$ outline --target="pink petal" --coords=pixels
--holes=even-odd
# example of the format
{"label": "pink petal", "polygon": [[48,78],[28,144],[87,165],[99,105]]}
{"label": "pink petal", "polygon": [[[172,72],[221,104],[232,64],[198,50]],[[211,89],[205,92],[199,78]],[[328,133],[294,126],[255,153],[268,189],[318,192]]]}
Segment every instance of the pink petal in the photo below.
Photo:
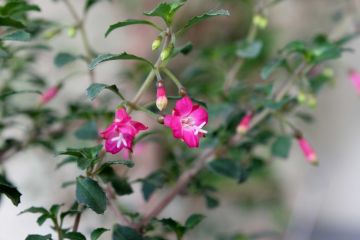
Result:
{"label": "pink petal", "polygon": [[111,123],[106,129],[101,132],[100,131],[100,136],[103,138],[109,138],[111,134],[112,136],[113,134],[116,130],[117,129],[117,125],[113,123]]}
{"label": "pink petal", "polygon": [[184,142],[188,145],[188,147],[192,148],[196,148],[199,147],[199,136],[194,135],[193,131],[183,131],[183,138]]}
{"label": "pink petal", "polygon": [[119,145],[121,146],[118,148],[117,147],[117,142],[113,141],[110,140],[112,139],[106,139],[105,144],[105,148],[106,152],[111,152],[109,153],[115,154],[122,150],[123,149],[123,145]]}
{"label": "pink petal", "polygon": [[194,105],[191,113],[190,114],[190,115],[193,119],[194,120],[196,125],[199,125],[203,123],[203,122],[207,123],[208,121],[208,114],[206,110],[202,107],[198,105]]}
{"label": "pink petal", "polygon": [[176,138],[181,138],[182,136],[182,126],[180,121],[180,117],[170,115],[166,115],[164,119],[164,125],[172,129],[173,136]]}
{"label": "pink petal", "polygon": [[176,105],[174,110],[175,114],[176,115],[181,116],[185,116],[189,115],[192,109],[193,105],[192,101],[191,100],[188,96],[186,96],[176,102]]}
{"label": "pink petal", "polygon": [[115,122],[123,123],[127,122],[131,120],[131,118],[128,114],[124,108],[121,108],[117,110],[115,114]]}
{"label": "pink petal", "polygon": [[131,121],[130,124],[138,131],[144,130],[148,129],[148,127],[137,121]]}

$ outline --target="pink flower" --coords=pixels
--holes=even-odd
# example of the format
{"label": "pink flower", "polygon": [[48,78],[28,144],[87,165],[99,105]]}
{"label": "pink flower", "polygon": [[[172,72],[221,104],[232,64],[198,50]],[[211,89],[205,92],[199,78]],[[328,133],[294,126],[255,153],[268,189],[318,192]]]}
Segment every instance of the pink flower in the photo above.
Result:
{"label": "pink flower", "polygon": [[157,108],[161,111],[166,108],[168,101],[166,94],[166,90],[162,80],[159,80],[157,84],[157,93],[156,104]]}
{"label": "pink flower", "polygon": [[317,165],[318,163],[317,157],[315,152],[310,144],[304,137],[300,136],[297,139],[298,143],[300,147],[303,152],[304,155],[309,162],[314,165]]}
{"label": "pink flower", "polygon": [[193,148],[199,147],[199,143],[200,137],[202,137],[208,132],[202,128],[208,123],[208,114],[206,110],[202,107],[196,104],[193,104],[191,100],[188,96],[186,96],[176,102],[176,105],[171,115],[166,115],[164,119],[164,124],[168,127],[172,129],[173,136],[178,139],[182,139],[186,143],[188,147]]}
{"label": "pink flower", "polygon": [[349,72],[349,76],[358,94],[360,94],[360,73],[354,70],[350,70]]}
{"label": "pink flower", "polygon": [[105,130],[100,133],[101,137],[105,140],[105,150],[110,153],[115,154],[125,148],[130,151],[132,150],[133,141],[138,132],[148,128],[141,123],[136,121],[133,121],[124,108],[121,108],[116,111],[114,120]]}
{"label": "pink flower", "polygon": [[245,134],[249,129],[250,125],[253,115],[253,113],[252,112],[248,112],[242,119],[238,125],[236,129],[237,133],[241,134]]}
{"label": "pink flower", "polygon": [[41,94],[40,99],[40,104],[43,105],[47,104],[50,101],[58,94],[58,90],[59,91],[61,86],[59,85],[55,85],[57,86],[54,86],[48,89]]}

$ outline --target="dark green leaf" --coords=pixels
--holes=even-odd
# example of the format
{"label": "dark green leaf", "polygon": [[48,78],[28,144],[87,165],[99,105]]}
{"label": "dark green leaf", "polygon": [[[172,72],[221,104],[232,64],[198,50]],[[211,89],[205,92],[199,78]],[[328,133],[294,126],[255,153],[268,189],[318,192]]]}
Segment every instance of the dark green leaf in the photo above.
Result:
{"label": "dark green leaf", "polygon": [[86,240],[86,239],[84,235],[78,232],[67,232],[64,236],[65,239],[76,240]]}
{"label": "dark green leaf", "polygon": [[94,140],[98,138],[98,131],[97,126],[95,121],[88,121],[83,125],[75,132],[75,136],[79,139],[84,140]]}
{"label": "dark green leaf", "polygon": [[28,41],[32,38],[31,37],[30,33],[26,32],[22,30],[18,30],[18,31],[5,35],[0,37],[0,40],[7,41]]}
{"label": "dark green leaf", "polygon": [[230,15],[229,11],[221,9],[219,10],[212,10],[205,13],[203,15],[194,17],[187,22],[184,27],[181,28],[178,32],[178,33],[182,33],[186,31],[194,25],[202,21],[211,17],[218,16],[228,16]]}
{"label": "dark green leaf", "polygon": [[198,214],[193,214],[186,220],[185,225],[185,227],[188,229],[192,229],[196,227],[205,217],[204,215]]}
{"label": "dark green leaf", "polygon": [[272,145],[271,149],[272,155],[282,158],[288,158],[291,147],[291,140],[293,139],[288,136],[278,136]]}
{"label": "dark green leaf", "polygon": [[176,1],[178,2],[169,3],[163,2],[158,5],[152,10],[148,12],[143,13],[148,16],[154,16],[161,17],[165,22],[168,26],[171,25],[173,18],[177,10],[184,5],[185,1]]}
{"label": "dark green leaf", "polygon": [[22,194],[18,191],[16,187],[8,181],[4,175],[0,175],[0,195],[3,194],[5,194],[12,202],[17,207],[20,202],[20,199]]}
{"label": "dark green leaf", "polygon": [[127,180],[127,179],[119,177],[111,180],[111,184],[115,191],[117,195],[121,196],[125,195],[129,195],[129,194],[133,193],[133,190],[131,186]]}
{"label": "dark green leaf", "polygon": [[105,167],[113,165],[124,165],[130,168],[134,167],[134,165],[135,165],[133,161],[127,160],[110,160],[112,161],[108,161],[103,164],[102,167]]}
{"label": "dark green leaf", "polygon": [[167,219],[161,219],[160,221],[163,225],[171,230],[176,234],[177,238],[178,239],[182,239],[182,238],[186,231],[187,230],[186,227],[183,226],[174,220],[170,218],[165,218]]}
{"label": "dark green leaf", "polygon": [[91,240],[98,240],[103,233],[107,231],[109,231],[109,229],[102,228],[98,228],[94,230],[91,233]]}
{"label": "dark green leaf", "polygon": [[118,22],[114,24],[110,25],[110,26],[106,32],[105,35],[106,38],[113,30],[126,26],[131,25],[135,25],[142,24],[149,25],[157,29],[158,30],[162,31],[162,29],[157,26],[153,23],[149,21],[145,20],[127,19],[128,20]]}
{"label": "dark green leaf", "polygon": [[142,190],[143,196],[146,201],[148,201],[154,192],[158,189],[163,187],[165,178],[164,173],[160,171],[156,171],[145,178],[143,179],[141,179],[142,185]]}
{"label": "dark green leaf", "polygon": [[36,213],[45,214],[49,214],[49,213],[45,208],[41,207],[31,207],[27,209],[19,213],[19,214],[28,213]]}
{"label": "dark green leaf", "polygon": [[192,51],[193,47],[192,43],[190,42],[189,42],[184,45],[179,47],[174,48],[173,52],[172,53],[172,57],[174,57],[180,53],[184,54],[182,55],[186,55],[188,54]]}
{"label": "dark green leaf", "polygon": [[25,27],[24,24],[19,21],[13,19],[8,17],[4,17],[0,16],[0,26],[4,26],[18,28],[23,28]]}
{"label": "dark green leaf", "polygon": [[104,213],[104,212],[106,208],[106,196],[104,192],[97,182],[89,178],[83,178],[79,177],[77,178],[76,189],[76,198],[78,202],[83,204],[87,206],[93,210],[97,213],[100,214]]}
{"label": "dark green leaf", "polygon": [[52,240],[51,234],[46,235],[42,235],[30,234],[32,235],[28,235],[25,240]]}
{"label": "dark green leaf", "polygon": [[205,194],[204,197],[205,197],[206,205],[209,209],[211,209],[215,208],[219,206],[219,201],[215,198],[207,194]]}
{"label": "dark green leaf", "polygon": [[259,55],[263,47],[263,45],[262,41],[258,40],[257,40],[250,43],[246,42],[242,42],[239,46],[237,52],[236,52],[239,57],[244,58],[251,58],[249,59],[255,58]]}
{"label": "dark green leaf", "polygon": [[282,59],[277,59],[268,63],[262,68],[261,73],[261,78],[264,80],[268,79],[271,74],[279,67],[284,63],[284,60]]}
{"label": "dark green leaf", "polygon": [[153,68],[154,68],[153,64],[149,61],[143,58],[124,52],[120,54],[105,54],[99,55],[94,59],[92,61],[89,65],[89,69],[92,70],[99,64],[103,62],[117,60],[136,60],[144,62],[148,64]]}
{"label": "dark green leaf", "polygon": [[132,228],[124,226],[122,226],[118,224],[117,224],[113,226],[112,240],[143,240],[142,236],[135,230]]}
{"label": "dark green leaf", "polygon": [[62,52],[57,54],[54,60],[54,64],[58,67],[60,68],[70,63],[75,61],[78,57],[70,53],[69,53]]}
{"label": "dark green leaf", "polygon": [[87,89],[87,95],[88,99],[92,101],[93,100],[99,95],[102,90],[107,89],[113,92],[120,97],[120,98],[124,100],[125,99],[123,96],[120,92],[116,85],[108,85],[100,83],[93,83],[95,84],[91,84]]}
{"label": "dark green leaf", "polygon": [[245,170],[237,161],[228,159],[216,159],[210,162],[209,161],[208,167],[214,172],[220,175],[226,176],[227,177],[236,179],[240,181],[246,174]]}
{"label": "dark green leaf", "polygon": [[41,11],[41,10],[38,5],[30,4],[26,3],[26,1],[9,1],[9,2],[4,5],[6,6],[0,7],[0,14],[4,16],[9,16],[22,14],[29,11]]}
{"label": "dark green leaf", "polygon": [[90,11],[88,10],[97,3],[101,1],[99,0],[86,0],[84,11],[86,12]]}

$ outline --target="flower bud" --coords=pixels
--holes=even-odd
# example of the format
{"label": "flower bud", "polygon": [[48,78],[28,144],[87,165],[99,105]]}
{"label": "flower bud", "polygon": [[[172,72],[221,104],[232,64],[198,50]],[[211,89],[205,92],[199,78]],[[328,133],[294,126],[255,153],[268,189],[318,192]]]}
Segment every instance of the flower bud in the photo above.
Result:
{"label": "flower bud", "polygon": [[159,35],[153,42],[152,45],[152,50],[154,51],[156,50],[161,46],[162,40],[163,39],[162,36]]}
{"label": "flower bud", "polygon": [[50,101],[57,95],[59,90],[60,90],[61,86],[61,84],[51,87],[42,93],[40,97],[40,104],[43,105],[47,104]]}
{"label": "flower bud", "polygon": [[161,111],[166,108],[167,104],[168,104],[168,100],[166,94],[166,90],[164,84],[162,80],[159,80],[157,83],[157,93],[156,104],[157,108]]}
{"label": "flower bud", "polygon": [[68,37],[73,38],[76,36],[77,32],[77,28],[73,27],[69,27],[67,30],[67,33]]}
{"label": "flower bud", "polygon": [[297,100],[300,104],[304,104],[306,102],[307,98],[306,94],[303,92],[299,92],[297,96]]}
{"label": "flower bud", "polygon": [[263,16],[258,14],[253,17],[253,24],[257,27],[261,29],[265,29],[267,27],[268,23],[268,22],[267,18]]}
{"label": "flower bud", "polygon": [[249,129],[251,120],[252,120],[253,114],[252,112],[248,112],[242,119],[238,125],[236,129],[237,133],[242,135],[246,133]]}
{"label": "flower bud", "polygon": [[314,165],[318,165],[318,161],[317,156],[315,152],[309,142],[300,134],[297,135],[299,136],[296,136],[298,143],[304,155],[309,162]]}
{"label": "flower bud", "polygon": [[317,104],[317,100],[313,95],[309,95],[306,100],[307,100],[307,105],[311,108],[316,108]]}
{"label": "flower bud", "polygon": [[169,46],[164,49],[161,53],[160,57],[162,61],[164,61],[168,59],[171,55],[172,52],[174,48],[174,46],[175,45],[171,44]]}
{"label": "flower bud", "polygon": [[179,95],[183,97],[187,95],[187,93],[186,89],[182,87],[182,88],[179,89]]}
{"label": "flower bud", "polygon": [[360,73],[354,70],[350,70],[349,73],[349,77],[352,82],[355,89],[360,96]]}

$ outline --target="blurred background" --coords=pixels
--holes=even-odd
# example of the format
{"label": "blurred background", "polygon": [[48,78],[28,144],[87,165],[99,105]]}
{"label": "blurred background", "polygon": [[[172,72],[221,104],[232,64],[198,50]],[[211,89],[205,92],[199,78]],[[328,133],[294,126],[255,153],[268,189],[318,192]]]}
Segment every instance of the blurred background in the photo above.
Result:
{"label": "blurred background", "polygon": [[[302,129],[315,148],[319,157],[320,165],[314,168],[306,163],[298,147],[294,143],[288,160],[274,160],[268,167],[265,181],[260,177],[251,178],[242,186],[226,180],[222,182],[216,195],[221,201],[221,206],[207,212],[205,221],[184,239],[213,239],[224,234],[237,232],[255,236],[256,239],[313,240],[360,240],[360,173],[360,129],[359,125],[360,111],[360,100],[347,77],[348,68],[360,69],[360,40],[356,39],[347,46],[355,50],[332,64],[335,71],[336,84],[325,89],[319,96],[317,108],[313,110],[316,121],[310,125],[299,123],[298,127]],[[20,153],[5,162],[4,166],[10,179],[22,192],[22,202],[17,208],[5,197],[0,204],[0,240],[13,240],[23,239],[30,233],[48,233],[50,228],[46,224],[40,228],[36,223],[36,216],[31,214],[17,215],[20,211],[32,206],[50,206],[53,202],[70,204],[74,198],[74,187],[62,189],[59,183],[74,178],[77,173],[74,166],[69,166],[56,170],[58,158],[36,147]],[[299,39],[308,39],[317,33],[334,33],[353,30],[351,22],[338,29],[333,28],[345,12],[355,10],[348,7],[348,0],[285,0],[268,10],[269,26],[263,35],[268,45],[268,55],[275,54],[277,50],[289,41]],[[104,0],[91,10],[86,21],[91,45],[99,52],[120,52],[125,51],[149,58],[153,57],[150,46],[157,33],[145,26],[134,26],[119,30],[104,39],[104,32],[110,24],[128,18],[141,18],[144,10],[150,9],[159,2],[152,0],[113,0],[112,3]],[[230,0],[190,0],[181,13],[190,16],[197,15],[205,10],[221,8],[229,9],[231,16],[227,18],[214,18],[197,26],[189,32],[185,38],[193,42],[194,50],[189,56],[183,57],[171,64],[170,68],[186,79],[185,69],[199,63],[192,60],[199,55],[200,49],[211,48],[212,44],[239,40],[246,34],[250,19],[249,5],[248,1]],[[96,73],[98,82],[107,83],[115,83],[129,96],[135,94],[137,77],[126,71],[133,63],[111,62],[98,68]],[[130,173],[131,178],[142,177],[157,168],[159,143],[150,142],[135,150],[135,160],[138,164]],[[164,217],[171,216],[183,222],[191,212],[206,212],[203,199],[179,196],[160,216]],[[62,1],[32,0],[42,8],[41,13],[31,13],[35,17],[43,17],[71,26],[74,22]],[[67,82],[65,88],[51,104],[53,108],[62,109],[66,101],[85,98],[85,90],[88,85],[87,76],[78,76]],[[76,64],[65,70],[56,68],[53,64],[54,52],[44,52],[33,66],[43,75],[51,76],[54,82],[73,70],[82,69],[87,70],[85,64]],[[100,225],[109,229],[116,220],[110,212],[99,216],[87,210],[80,225],[81,230],[88,232]],[[64,34],[50,43],[56,51],[83,52],[82,45],[78,35],[72,40]],[[121,205],[140,211],[145,207],[141,194],[137,193],[128,197],[120,197]],[[80,13],[84,4],[82,0],[72,0],[76,8]],[[167,190],[162,190],[150,201],[154,202]],[[185,81],[184,85],[191,86],[191,81]],[[109,234],[102,239],[111,239]],[[62,148],[70,146],[68,141]]]}

